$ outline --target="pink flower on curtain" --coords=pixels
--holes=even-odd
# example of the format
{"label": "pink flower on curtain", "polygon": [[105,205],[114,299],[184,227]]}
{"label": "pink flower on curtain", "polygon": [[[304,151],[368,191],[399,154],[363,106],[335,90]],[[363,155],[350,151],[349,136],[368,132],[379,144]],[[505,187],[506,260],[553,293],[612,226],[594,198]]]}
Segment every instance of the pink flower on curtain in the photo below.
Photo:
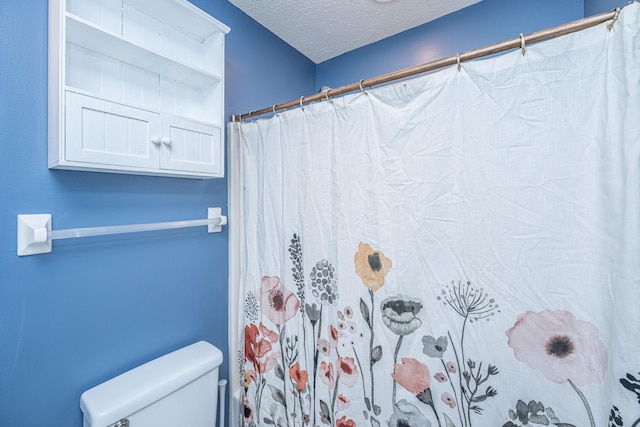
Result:
{"label": "pink flower on curtain", "polygon": [[515,357],[532,368],[540,370],[549,380],[558,383],[570,382],[578,386],[602,381],[607,367],[607,352],[599,337],[599,330],[589,322],[577,320],[573,314],[567,311],[557,310],[545,310],[538,313],[529,312],[519,315],[513,327],[505,332],[508,338],[508,345],[513,349]]}
{"label": "pink flower on curtain", "polygon": [[346,409],[350,407],[350,403],[347,397],[342,394],[338,394],[337,399],[337,411],[341,411]]}
{"label": "pink flower on curtain", "polygon": [[445,392],[441,395],[441,399],[445,404],[451,408],[455,408],[456,404],[456,400],[455,399],[450,393],[446,392]]}
{"label": "pink flower on curtain", "polygon": [[338,361],[339,371],[339,382],[343,384],[349,388],[351,388],[357,383],[358,377],[358,372],[355,363],[355,359],[351,357],[339,357]]}
{"label": "pink flower on curtain", "polygon": [[401,358],[401,364],[394,364],[394,372],[392,376],[395,381],[411,393],[418,395],[430,387],[430,373],[428,367],[416,359],[412,358]]}
{"label": "pink flower on curtain", "polygon": [[297,296],[283,285],[279,277],[275,276],[272,277],[266,276],[262,278],[262,287],[260,291],[260,302],[262,313],[275,324],[281,326],[294,316],[298,311],[300,306],[300,302]]}
{"label": "pink flower on curtain", "polygon": [[446,368],[449,373],[457,373],[457,366],[454,362],[450,361],[445,364]]}
{"label": "pink flower on curtain", "polygon": [[448,380],[444,373],[440,372],[439,372],[435,374],[434,377],[439,383],[443,383],[448,381]]}
{"label": "pink flower on curtain", "polygon": [[329,343],[330,342],[323,338],[319,338],[317,343],[316,345],[316,349],[320,352],[326,357],[329,357],[331,348]]}
{"label": "pink flower on curtain", "polygon": [[250,405],[250,403],[248,399],[245,394],[245,396],[243,396],[243,411],[244,421],[249,424],[253,424],[254,422],[253,411]]}
{"label": "pink flower on curtain", "polygon": [[262,322],[258,326],[260,332],[264,338],[272,343],[278,342],[279,338],[278,333],[275,332],[266,327]]}
{"label": "pink flower on curtain", "polygon": [[322,382],[330,388],[333,389],[335,384],[333,364],[329,363],[325,362],[327,361],[322,361],[319,368],[320,372],[319,374],[321,378]]}

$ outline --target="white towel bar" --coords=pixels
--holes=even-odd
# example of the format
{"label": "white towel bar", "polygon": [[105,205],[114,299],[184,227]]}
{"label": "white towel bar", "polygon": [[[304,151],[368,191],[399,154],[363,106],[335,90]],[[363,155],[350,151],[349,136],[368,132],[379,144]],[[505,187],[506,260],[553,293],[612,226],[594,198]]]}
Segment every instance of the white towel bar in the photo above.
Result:
{"label": "white towel bar", "polygon": [[222,226],[227,224],[227,217],[221,214],[221,208],[208,208],[208,219],[189,220],[154,223],[107,226],[55,230],[51,229],[52,214],[40,214],[18,215],[17,246],[17,252],[18,256],[32,255],[52,252],[52,240],[61,239],[140,232],[173,229],[207,225],[209,234],[222,231]]}

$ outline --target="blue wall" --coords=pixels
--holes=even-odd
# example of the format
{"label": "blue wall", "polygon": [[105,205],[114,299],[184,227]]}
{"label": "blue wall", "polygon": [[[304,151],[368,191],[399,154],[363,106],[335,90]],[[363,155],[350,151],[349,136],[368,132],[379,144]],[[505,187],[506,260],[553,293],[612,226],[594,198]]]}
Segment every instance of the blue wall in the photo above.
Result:
{"label": "blue wall", "polygon": [[585,16],[590,16],[606,12],[613,10],[618,7],[623,7],[627,2],[627,0],[585,0]]}
{"label": "blue wall", "polygon": [[324,85],[335,88],[402,69],[425,63],[516,37],[521,33],[526,34],[615,9],[626,5],[626,0],[484,0],[469,7],[431,22],[345,54],[319,64],[316,71],[316,92]]}
{"label": "blue wall", "polygon": [[326,85],[334,88],[387,73],[478,48],[539,30],[583,18],[583,0],[485,0],[469,7],[431,22],[324,62],[317,66],[316,89]]}
{"label": "blue wall", "polygon": [[[203,217],[208,206],[227,206],[226,180],[195,180],[47,170],[47,0],[0,1],[0,3],[0,246],[0,425],[28,427],[55,426],[81,427],[80,392],[143,362],[197,340],[206,339],[227,352],[227,233],[209,235],[198,229],[146,234],[141,237],[118,236],[55,242],[52,254],[20,258],[16,256],[16,215],[20,213],[52,213],[55,229],[121,223],[153,222]],[[335,87],[446,56],[600,12],[612,9],[611,0],[487,0],[454,14],[315,66],[309,61],[224,0],[192,0],[197,5],[232,28],[227,40],[226,87],[226,114],[242,113],[312,94],[324,83]],[[221,375],[228,377],[226,362]]]}
{"label": "blue wall", "polygon": [[[79,427],[83,424],[78,402],[82,391],[150,359],[199,340],[206,340],[221,348],[227,358],[227,233],[208,235],[203,228],[150,233],[133,237],[124,235],[55,242],[52,254],[18,258],[16,254],[16,215],[22,213],[53,213],[53,228],[61,228],[205,218],[207,207],[220,206],[227,212],[227,180],[199,180],[47,170],[47,0],[0,1],[0,7],[0,425],[27,427],[58,426]],[[199,0],[193,2],[232,28],[227,40],[226,114],[240,113],[314,91],[315,65],[226,1],[218,0]],[[226,362],[221,376],[228,377]]]}

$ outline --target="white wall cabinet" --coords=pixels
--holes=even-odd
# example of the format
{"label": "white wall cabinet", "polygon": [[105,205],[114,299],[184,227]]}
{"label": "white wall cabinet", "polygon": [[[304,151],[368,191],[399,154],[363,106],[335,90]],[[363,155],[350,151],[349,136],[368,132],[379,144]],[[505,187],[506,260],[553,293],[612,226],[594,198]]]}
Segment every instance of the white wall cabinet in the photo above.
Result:
{"label": "white wall cabinet", "polygon": [[223,134],[224,124],[224,36],[230,29],[185,0],[49,0],[49,168],[200,178],[215,178],[224,176]]}

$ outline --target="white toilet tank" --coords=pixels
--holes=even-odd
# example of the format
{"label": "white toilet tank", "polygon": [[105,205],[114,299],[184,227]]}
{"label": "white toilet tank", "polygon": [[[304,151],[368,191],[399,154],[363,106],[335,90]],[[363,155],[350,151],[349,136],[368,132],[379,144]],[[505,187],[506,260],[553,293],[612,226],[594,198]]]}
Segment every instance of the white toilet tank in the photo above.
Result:
{"label": "white toilet tank", "polygon": [[218,369],[223,359],[221,351],[204,340],[173,352],[142,365],[84,392],[81,397],[81,406],[84,416],[84,427],[214,427],[217,413]]}

